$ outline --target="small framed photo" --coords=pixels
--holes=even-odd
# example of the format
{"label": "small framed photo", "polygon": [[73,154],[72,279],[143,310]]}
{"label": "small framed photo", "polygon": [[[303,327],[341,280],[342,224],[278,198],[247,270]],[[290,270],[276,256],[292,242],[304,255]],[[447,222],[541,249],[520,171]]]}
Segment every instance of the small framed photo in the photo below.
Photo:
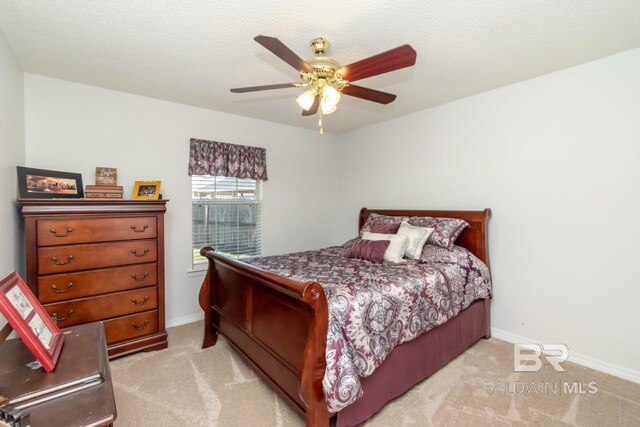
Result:
{"label": "small framed photo", "polygon": [[132,195],[132,199],[154,200],[158,200],[160,197],[160,191],[161,181],[135,181],[135,183]]}
{"label": "small framed photo", "polygon": [[20,198],[83,198],[84,194],[83,190],[82,177],[80,173],[75,173],[47,170],[22,167],[18,166],[17,169],[19,194]]}
{"label": "small framed photo", "polygon": [[64,336],[37,299],[17,273],[13,271],[0,279],[0,313],[4,316],[26,345],[47,372],[53,371],[56,365],[64,340]]}

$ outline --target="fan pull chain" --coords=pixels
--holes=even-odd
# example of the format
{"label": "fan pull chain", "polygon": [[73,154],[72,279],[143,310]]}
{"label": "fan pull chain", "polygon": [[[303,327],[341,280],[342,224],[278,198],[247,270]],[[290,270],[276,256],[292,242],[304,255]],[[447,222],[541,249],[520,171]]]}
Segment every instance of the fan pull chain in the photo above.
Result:
{"label": "fan pull chain", "polygon": [[320,133],[322,136],[323,132],[323,116],[322,111],[320,108],[318,112],[319,117],[318,124],[320,129]]}

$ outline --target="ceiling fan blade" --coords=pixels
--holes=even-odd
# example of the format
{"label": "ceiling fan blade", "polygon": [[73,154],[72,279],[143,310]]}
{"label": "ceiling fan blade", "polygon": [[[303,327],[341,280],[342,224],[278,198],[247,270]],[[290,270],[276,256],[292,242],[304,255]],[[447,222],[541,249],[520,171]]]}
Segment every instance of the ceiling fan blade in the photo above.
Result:
{"label": "ceiling fan blade", "polygon": [[414,65],[416,61],[416,52],[411,46],[407,44],[353,63],[344,67],[341,72],[343,78],[348,81],[354,81],[385,73]]}
{"label": "ceiling fan blade", "polygon": [[290,65],[297,70],[308,72],[312,71],[312,67],[308,64],[278,39],[268,36],[258,35],[253,39],[257,42]]}
{"label": "ceiling fan blade", "polygon": [[387,104],[394,101],[396,99],[396,95],[372,89],[355,85],[350,84],[342,89],[343,94],[352,96],[364,99],[370,101],[382,104]]}
{"label": "ceiling fan blade", "polygon": [[233,93],[241,93],[268,90],[285,88],[294,87],[298,87],[300,83],[285,83],[283,84],[277,84],[258,86],[249,87],[235,88],[229,89]]}
{"label": "ceiling fan blade", "polygon": [[320,102],[320,97],[316,95],[316,96],[312,105],[309,110],[303,110],[302,112],[302,116],[310,116],[316,114],[318,110]]}

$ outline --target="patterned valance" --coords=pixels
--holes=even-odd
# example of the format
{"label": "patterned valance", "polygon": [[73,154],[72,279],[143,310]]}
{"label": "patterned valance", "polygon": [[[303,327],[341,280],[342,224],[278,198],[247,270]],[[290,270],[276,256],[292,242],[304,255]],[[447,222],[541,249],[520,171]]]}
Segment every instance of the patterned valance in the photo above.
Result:
{"label": "patterned valance", "polygon": [[189,175],[203,175],[220,176],[240,178],[249,178],[257,180],[267,180],[266,155],[266,149],[262,148],[238,145],[219,142],[196,139],[190,139]]}

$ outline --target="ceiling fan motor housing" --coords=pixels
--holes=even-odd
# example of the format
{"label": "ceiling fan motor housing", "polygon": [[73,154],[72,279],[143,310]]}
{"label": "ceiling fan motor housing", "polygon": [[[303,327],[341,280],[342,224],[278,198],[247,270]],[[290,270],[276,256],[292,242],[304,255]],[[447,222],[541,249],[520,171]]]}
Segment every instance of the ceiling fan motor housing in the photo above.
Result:
{"label": "ceiling fan motor housing", "polygon": [[328,49],[330,43],[325,39],[320,37],[312,40],[311,42],[311,46],[314,50],[315,56],[306,60],[306,63],[310,65],[313,69],[313,71],[309,73],[301,71],[301,78],[308,83],[310,83],[319,79],[324,79],[328,82],[333,83],[337,81],[342,85],[346,83],[342,79],[339,73],[339,71],[342,67],[336,60],[324,55]]}
{"label": "ceiling fan motor housing", "polygon": [[319,37],[314,39],[311,42],[311,46],[315,54],[325,54],[329,47],[329,41],[321,37]]}

